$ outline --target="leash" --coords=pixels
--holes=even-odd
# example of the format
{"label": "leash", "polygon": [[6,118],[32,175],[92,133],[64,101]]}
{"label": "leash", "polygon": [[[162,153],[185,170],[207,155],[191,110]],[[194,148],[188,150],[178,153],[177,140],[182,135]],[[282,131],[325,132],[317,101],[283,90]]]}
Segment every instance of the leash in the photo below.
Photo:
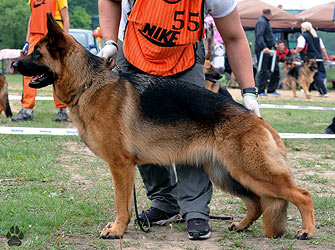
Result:
{"label": "leash", "polygon": [[148,227],[146,227],[145,228],[144,223],[141,222],[139,218],[138,210],[137,205],[136,193],[135,184],[133,188],[134,204],[136,217],[138,224],[140,228],[143,232],[148,233],[150,230],[150,222],[146,214],[147,213],[144,213],[145,219],[147,223]]}
{"label": "leash", "polygon": [[[133,188],[134,206],[136,217],[136,219],[141,230],[146,233],[150,232],[150,228],[151,228],[149,219],[148,218],[146,213],[144,211],[143,213],[148,226],[144,226],[144,223],[141,222],[139,216],[138,212],[137,203],[136,193],[135,184]],[[233,217],[231,216],[215,216],[211,215],[210,214],[209,219],[220,220],[233,220]],[[161,225],[163,225],[162,223]]]}

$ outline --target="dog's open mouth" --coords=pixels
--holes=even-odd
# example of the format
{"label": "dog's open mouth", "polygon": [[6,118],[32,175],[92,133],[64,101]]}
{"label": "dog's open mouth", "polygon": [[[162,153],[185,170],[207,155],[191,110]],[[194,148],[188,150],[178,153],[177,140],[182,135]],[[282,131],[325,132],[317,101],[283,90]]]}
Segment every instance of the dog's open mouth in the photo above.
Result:
{"label": "dog's open mouth", "polygon": [[34,88],[42,88],[47,86],[53,84],[53,83],[55,79],[51,73],[49,72],[45,72],[47,73],[42,73],[34,76],[32,77],[29,83],[29,87]]}

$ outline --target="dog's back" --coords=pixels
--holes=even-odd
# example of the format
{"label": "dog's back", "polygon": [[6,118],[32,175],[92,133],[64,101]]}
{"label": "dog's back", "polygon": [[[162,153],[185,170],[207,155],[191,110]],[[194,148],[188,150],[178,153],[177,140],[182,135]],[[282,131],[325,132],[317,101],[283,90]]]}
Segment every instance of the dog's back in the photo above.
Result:
{"label": "dog's back", "polygon": [[0,115],[2,111],[4,111],[6,115],[6,117],[10,117],[12,116],[12,112],[10,107],[9,102],[7,88],[8,85],[6,79],[4,75],[0,73]]}

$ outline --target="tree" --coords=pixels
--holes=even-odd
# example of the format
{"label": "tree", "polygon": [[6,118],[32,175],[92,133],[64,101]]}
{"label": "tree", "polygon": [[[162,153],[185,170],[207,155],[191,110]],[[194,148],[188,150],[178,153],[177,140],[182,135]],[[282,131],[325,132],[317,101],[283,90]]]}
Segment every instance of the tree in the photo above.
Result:
{"label": "tree", "polygon": [[69,14],[70,16],[70,28],[77,28],[86,29],[90,29],[91,20],[91,16],[87,13],[84,7],[78,6],[74,8],[73,12]]}
{"label": "tree", "polygon": [[30,8],[25,0],[0,0],[0,49],[9,48],[13,49],[17,49],[22,47],[24,43],[26,38],[27,26],[30,14]]}
{"label": "tree", "polygon": [[83,7],[90,16],[98,15],[98,0],[68,0],[69,9],[70,13],[73,13],[76,7],[81,6],[79,7]]}

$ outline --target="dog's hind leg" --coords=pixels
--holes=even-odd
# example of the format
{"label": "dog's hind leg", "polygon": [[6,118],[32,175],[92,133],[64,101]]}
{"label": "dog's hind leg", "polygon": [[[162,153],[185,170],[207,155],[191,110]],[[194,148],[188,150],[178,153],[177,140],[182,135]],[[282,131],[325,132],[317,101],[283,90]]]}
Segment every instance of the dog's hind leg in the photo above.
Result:
{"label": "dog's hind leg", "polygon": [[11,117],[13,116],[10,105],[7,91],[6,94],[6,109],[5,111],[6,117]]}
{"label": "dog's hind leg", "polygon": [[100,237],[106,239],[117,239],[121,237],[125,232],[130,221],[132,210],[132,196],[134,181],[134,174],[135,170],[134,165],[129,164],[121,165],[122,164],[109,163],[110,168],[112,175],[114,187],[115,199],[115,204],[117,215],[115,222],[109,222],[105,228],[101,231]]}
{"label": "dog's hind leg", "polygon": [[228,229],[240,231],[246,229],[256,220],[260,217],[262,213],[262,209],[259,196],[243,187],[243,186],[234,179],[232,177],[222,164],[218,162],[211,164],[211,167],[204,166],[207,173],[214,184],[222,190],[230,193],[242,199],[246,205],[247,209],[247,215],[239,222],[233,222]]}
{"label": "dog's hind leg", "polygon": [[235,230],[239,231],[247,229],[250,225],[260,217],[262,213],[262,209],[260,201],[260,198],[256,195],[254,194],[249,197],[239,195],[235,195],[237,196],[243,200],[247,208],[247,215],[239,222],[234,222],[230,225],[229,229],[231,230]]}
{"label": "dog's hind leg", "polygon": [[286,224],[287,220],[287,208],[288,202],[285,200],[267,197],[263,196],[262,198],[261,196],[261,201],[263,212],[263,223],[266,237],[270,237],[277,238],[281,236],[285,233]]}
{"label": "dog's hind leg", "polygon": [[297,187],[293,182],[291,186],[282,192],[282,199],[285,199],[291,202],[297,206],[300,212],[302,219],[302,229],[298,230],[297,235],[296,233],[296,238],[299,239],[303,240],[311,238],[314,233],[315,229],[315,219],[314,215],[313,202],[310,194],[307,190]]}

